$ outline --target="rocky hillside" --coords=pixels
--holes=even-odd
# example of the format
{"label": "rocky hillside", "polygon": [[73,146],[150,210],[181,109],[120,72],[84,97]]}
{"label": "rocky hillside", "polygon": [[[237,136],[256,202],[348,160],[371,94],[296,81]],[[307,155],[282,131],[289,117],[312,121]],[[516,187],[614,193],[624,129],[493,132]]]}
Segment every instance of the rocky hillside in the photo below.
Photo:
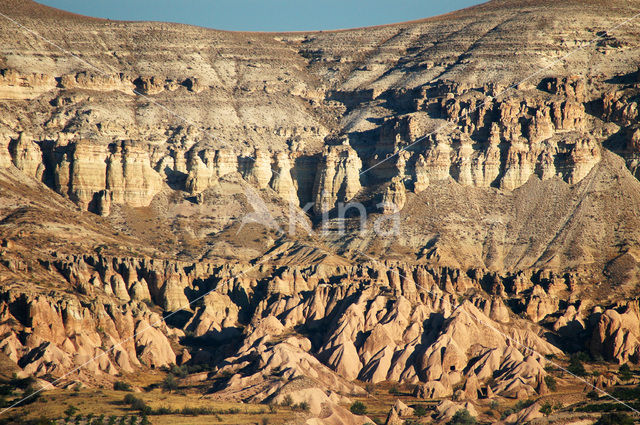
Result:
{"label": "rocky hillside", "polygon": [[[311,33],[234,33],[167,23],[123,22],[87,18],[20,0],[7,0],[0,9],[0,147],[0,351],[26,374],[65,388],[77,379],[95,386],[113,382],[117,376],[178,365],[206,367],[198,377],[212,399],[262,403],[307,402],[316,421],[360,421],[340,406],[366,393],[365,385],[391,381],[415,386],[415,397],[473,403],[480,399],[537,397],[548,393],[549,360],[582,351],[612,363],[640,362],[640,309],[637,301],[640,251],[640,128],[638,123],[640,28],[631,18],[640,11],[639,1],[536,1],[496,0],[440,17],[373,28]],[[447,421],[457,409],[443,404],[433,418]],[[580,383],[602,387],[616,381],[603,375]]]}

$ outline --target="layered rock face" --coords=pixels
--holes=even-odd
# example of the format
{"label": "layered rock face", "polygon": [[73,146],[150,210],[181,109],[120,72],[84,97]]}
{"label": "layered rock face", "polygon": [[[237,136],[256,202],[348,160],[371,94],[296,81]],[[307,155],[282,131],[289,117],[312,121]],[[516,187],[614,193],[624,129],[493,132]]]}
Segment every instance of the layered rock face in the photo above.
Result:
{"label": "layered rock face", "polygon": [[[134,63],[123,63],[118,73],[77,70],[73,64],[44,68],[28,58],[2,70],[3,104],[7,106],[7,146],[17,167],[65,194],[84,208],[106,197],[99,191],[107,189],[112,203],[145,207],[164,186],[148,168],[156,170],[169,186],[196,195],[215,185],[219,177],[236,170],[257,189],[273,188],[280,197],[302,206],[311,200],[318,215],[352,199],[364,187],[398,178],[418,194],[431,184],[452,179],[465,186],[515,190],[532,178],[547,180],[557,177],[572,185],[580,182],[601,159],[602,143],[609,134],[587,109],[602,101],[603,119],[628,127],[635,118],[633,94],[626,81],[605,84],[606,77],[632,71],[630,60],[619,47],[632,44],[623,31],[616,43],[601,46],[610,58],[598,58],[590,75],[556,75],[552,73],[514,87],[509,85],[535,65],[535,52],[527,51],[499,75],[472,78],[468,66],[485,66],[496,53],[486,43],[476,44],[475,15],[462,10],[453,18],[375,29],[369,36],[359,30],[338,34],[288,36],[242,35],[235,38],[220,32],[192,29],[181,34],[186,45],[210,35],[243,66],[232,73],[223,59],[215,59],[211,66],[203,56],[189,74],[177,72],[164,75],[151,58],[153,45],[135,58],[147,60],[151,69],[141,74]],[[449,56],[427,44],[418,34],[456,34],[460,25],[471,27],[470,34],[451,47]],[[25,126],[16,125],[18,116],[29,112],[28,100],[50,110]],[[516,31],[501,29],[497,42],[508,52],[521,43]],[[55,24],[70,34],[84,25],[93,25],[100,31],[107,31],[101,23],[62,19]],[[500,4],[489,4],[477,10],[488,21],[500,22]],[[47,9],[32,5],[24,19],[48,20]],[[50,139],[60,146],[94,144],[51,155]],[[615,12],[587,7],[583,21]],[[91,57],[98,69],[109,68],[109,59],[97,53]],[[387,57],[374,48],[376,39],[389,39]],[[331,130],[341,134],[342,146],[335,146],[333,135],[326,147],[321,146]],[[259,54],[266,59],[251,67],[245,62]],[[465,56],[465,45],[475,49],[466,61],[453,60]],[[637,159],[628,151],[628,166],[635,171]],[[174,112],[168,121],[157,118],[168,109]],[[215,114],[198,115],[187,104]],[[140,26],[125,37],[155,28]],[[37,148],[20,139],[39,141],[42,156]],[[133,96],[139,96],[144,105],[131,106]],[[397,63],[413,65],[401,73]],[[109,155],[104,173],[102,155]],[[84,133],[92,142],[78,141]],[[104,184],[99,181],[107,171],[109,176]],[[550,12],[540,7],[541,18]],[[523,29],[533,24],[521,21]],[[259,81],[256,72],[268,79]],[[163,30],[160,40],[170,35]],[[313,164],[301,164],[310,157]]]}
{"label": "layered rock face", "polygon": [[[496,100],[490,95],[496,90],[488,86],[480,88],[457,87],[458,97],[452,97],[449,84],[440,83],[423,86],[413,94],[416,111],[389,120],[380,130],[380,138],[376,145],[376,155],[369,161],[372,165],[389,158],[394,168],[384,166],[371,170],[371,174],[383,181],[395,176],[406,179],[419,193],[431,183],[451,179],[465,186],[482,187],[498,187],[505,190],[513,190],[523,185],[533,176],[543,180],[559,177],[571,185],[580,182],[601,159],[601,146],[588,130],[592,125],[584,107],[584,80],[575,78],[569,81],[580,87],[572,90],[557,88],[567,84],[566,79],[550,84],[551,93],[545,94],[528,91],[512,97]],[[450,122],[431,132],[427,130],[435,111]],[[410,154],[397,155],[405,146],[409,147]]]}
{"label": "layered rock face", "polygon": [[[585,350],[612,363],[640,362],[638,303],[619,300],[634,296],[640,272],[640,217],[640,131],[638,124],[637,34],[625,27],[595,46],[587,67],[584,56],[567,58],[567,72],[552,68],[523,82],[526,76],[634,12],[628,2],[494,2],[443,17],[364,30],[291,34],[244,34],[151,23],[116,23],[57,13],[34,3],[9,0],[0,9],[55,41],[78,49],[75,53],[107,71],[91,73],[38,40],[15,38],[15,29],[0,27],[0,263],[0,350],[27,375],[54,379],[97,357],[80,376],[96,386],[110,384],[118,375],[179,364],[201,367],[205,372],[184,379],[199,380],[213,398],[258,403],[309,403],[312,424],[369,423],[368,418],[351,415],[343,406],[366,394],[360,383],[413,385],[416,398],[445,400],[434,406],[433,419],[445,423],[462,407],[477,415],[478,400],[500,397],[526,399],[547,394],[548,357],[566,361],[564,354]],[[369,215],[361,227],[339,213],[351,202]],[[373,222],[380,219],[397,220],[396,233],[379,235]],[[395,404],[387,423],[401,423],[411,408]],[[504,418],[507,424],[535,418],[534,408]],[[93,34],[104,49],[93,48],[81,34]],[[594,377],[588,380],[601,387],[614,380]],[[184,52],[193,53],[185,67]]]}
{"label": "layered rock face", "polygon": [[[99,197],[107,197],[102,202],[113,202],[137,207],[149,205],[155,194],[162,189],[162,180],[160,176],[151,166],[148,153],[145,148],[132,142],[124,142],[106,146],[97,144],[87,140],[82,140],[54,150],[60,158],[59,162],[50,163],[45,166],[52,168],[56,188],[59,193],[65,195],[85,209],[96,203]],[[93,205],[94,211],[97,205]]]}
{"label": "layered rock face", "polygon": [[345,203],[355,196],[361,188],[360,174],[362,163],[357,154],[349,145],[341,145],[339,146],[327,146],[323,152],[322,160],[319,164],[313,191],[314,205],[314,211],[317,213],[323,213],[335,207],[338,202]]}
{"label": "layered rock face", "polygon": [[[300,154],[288,149],[274,152],[259,148],[247,156],[233,149],[202,148],[200,143],[188,140],[180,142],[183,147],[159,146],[132,141],[108,143],[85,140],[65,142],[67,135],[59,134],[57,143],[33,142],[31,137],[23,132],[7,145],[13,164],[28,175],[46,182],[86,209],[101,190],[109,190],[112,202],[136,207],[149,205],[154,196],[164,187],[163,180],[170,185],[176,182],[185,191],[196,194],[216,185],[220,177],[238,171],[248,183],[259,189],[271,188],[282,198],[301,205],[300,197],[313,200],[315,213],[320,214],[354,198],[368,178],[372,182],[399,179],[419,193],[431,184],[452,179],[465,186],[492,187],[513,190],[523,185],[533,176],[543,180],[559,177],[570,184],[579,183],[601,159],[601,145],[593,135],[593,119],[586,115],[584,107],[584,82],[578,78],[573,84],[583,89],[563,89],[567,79],[548,85],[551,93],[540,99],[538,94],[496,101],[488,95],[492,89],[487,87],[458,89],[463,95],[453,99],[437,94],[452,89],[444,83],[426,85],[413,92],[416,111],[388,121],[380,127],[374,155],[370,155],[364,150],[352,148],[346,140],[342,145],[327,145],[317,160],[313,188],[304,182],[310,178],[294,168]],[[450,121],[445,132],[427,133],[434,109]],[[400,187],[393,183],[389,193],[383,196],[383,202],[396,205],[400,211],[404,205]],[[612,119],[618,116],[611,110],[615,102],[606,98],[605,117]],[[411,146],[410,151],[397,155],[405,146]]]}

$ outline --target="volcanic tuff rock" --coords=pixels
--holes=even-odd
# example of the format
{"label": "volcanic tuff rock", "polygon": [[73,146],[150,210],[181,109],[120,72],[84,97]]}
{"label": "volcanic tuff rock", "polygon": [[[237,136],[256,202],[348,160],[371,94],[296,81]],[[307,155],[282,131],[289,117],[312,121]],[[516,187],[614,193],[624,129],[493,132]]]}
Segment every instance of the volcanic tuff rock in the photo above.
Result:
{"label": "volcanic tuff rock", "polygon": [[[96,66],[92,71],[37,37],[8,23],[0,27],[0,350],[26,374],[55,379],[99,354],[99,360],[78,373],[93,386],[112,382],[119,373],[180,364],[201,366],[208,371],[185,379],[209,386],[208,398],[271,403],[290,399],[311,404],[308,424],[367,423],[341,407],[366,391],[353,382],[413,384],[418,398],[443,398],[433,415],[446,422],[462,407],[477,415],[476,400],[495,397],[526,398],[546,394],[547,356],[585,350],[614,363],[639,362],[640,314],[635,298],[640,274],[640,147],[637,25],[616,25],[637,12],[637,2],[496,0],[442,17],[366,29],[296,34],[231,33],[172,24],[119,22],[80,17],[27,1],[9,0],[0,4],[0,11]],[[399,402],[389,414],[388,423],[400,422],[409,410]],[[540,415],[534,407],[505,420],[517,422]],[[396,223],[394,235],[378,233],[380,222]],[[613,385],[615,378],[592,378],[595,386]],[[561,57],[565,67],[547,65]]]}

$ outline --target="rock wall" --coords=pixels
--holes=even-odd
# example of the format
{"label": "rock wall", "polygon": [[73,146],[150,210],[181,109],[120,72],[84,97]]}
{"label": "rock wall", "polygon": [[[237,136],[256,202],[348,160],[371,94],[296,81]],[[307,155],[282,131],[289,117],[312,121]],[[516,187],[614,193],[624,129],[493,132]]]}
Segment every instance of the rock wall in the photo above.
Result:
{"label": "rock wall", "polygon": [[354,149],[347,145],[339,145],[335,146],[326,146],[323,152],[321,160],[318,166],[313,192],[314,206],[314,211],[319,214],[328,211],[336,206],[337,202],[347,202],[356,195],[361,188],[360,173],[362,166],[362,162]]}
{"label": "rock wall", "polygon": [[[193,127],[179,129],[164,143],[70,140],[66,132],[56,133],[57,141],[33,140],[26,131],[11,136],[6,148],[14,165],[31,177],[44,181],[86,209],[107,201],[134,206],[147,206],[166,183],[195,195],[217,184],[220,177],[237,172],[250,184],[259,189],[273,189],[279,197],[302,206],[309,200],[314,203],[313,212],[320,214],[354,198],[365,187],[398,179],[417,194],[430,185],[452,179],[465,186],[516,189],[532,178],[544,180],[559,178],[570,184],[579,183],[602,158],[603,130],[593,127],[600,124],[584,109],[595,102],[602,101],[602,119],[627,126],[628,142],[622,152],[631,171],[637,169],[638,149],[634,148],[635,87],[595,95],[582,77],[570,76],[541,80],[539,90],[521,91],[516,95],[494,98],[497,88],[491,85],[475,87],[438,81],[410,90],[392,92],[391,97],[410,105],[411,111],[384,119],[380,125],[367,133],[348,133],[335,140],[331,139],[318,155],[305,157],[294,142],[285,150],[257,149],[249,154],[230,148],[212,148]],[[156,77],[128,80],[126,76],[94,76],[82,73],[60,79],[62,88],[81,88],[91,90],[129,90],[132,84],[149,93],[171,88]],[[27,81],[13,84],[37,84],[38,78],[14,75],[7,69],[5,81]],[[449,122],[440,129],[432,130],[435,118]],[[391,190],[401,196],[394,182]],[[390,194],[378,194],[387,200]]]}

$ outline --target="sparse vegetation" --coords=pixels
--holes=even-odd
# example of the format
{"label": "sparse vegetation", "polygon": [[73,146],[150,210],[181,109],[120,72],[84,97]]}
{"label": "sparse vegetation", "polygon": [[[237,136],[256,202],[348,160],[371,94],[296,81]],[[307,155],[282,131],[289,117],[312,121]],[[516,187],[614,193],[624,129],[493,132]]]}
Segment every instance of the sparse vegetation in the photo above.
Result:
{"label": "sparse vegetation", "polygon": [[626,364],[622,364],[619,368],[618,373],[619,378],[623,381],[627,381],[631,379],[632,379],[633,375],[630,368],[628,364],[624,363]]}
{"label": "sparse vegetation", "polygon": [[162,382],[162,389],[165,391],[170,392],[174,391],[178,388],[178,384],[176,379],[174,375],[172,374],[168,374],[164,379]]}
{"label": "sparse vegetation", "polygon": [[546,401],[541,405],[540,410],[540,412],[547,417],[554,411],[552,404],[548,401]]}
{"label": "sparse vegetation", "polygon": [[557,391],[557,383],[556,379],[552,376],[550,375],[548,375],[544,377],[545,383],[549,389],[549,390],[553,391]]}
{"label": "sparse vegetation", "polygon": [[526,399],[528,400],[521,400],[516,403],[514,407],[514,411],[518,412],[528,407],[529,407],[535,403],[535,400],[531,399]]}
{"label": "sparse vegetation", "polygon": [[116,391],[128,391],[128,392],[132,391],[132,389],[131,385],[125,382],[121,381],[116,381],[115,383],[114,381],[113,389]]}
{"label": "sparse vegetation", "polygon": [[634,420],[628,414],[624,413],[607,413],[602,415],[599,419],[594,425],[634,425]]}
{"label": "sparse vegetation", "polygon": [[365,415],[367,412],[367,408],[365,404],[359,401],[356,401],[350,406],[350,410],[353,414],[358,415]]}
{"label": "sparse vegetation", "polygon": [[420,405],[417,405],[414,409],[414,415],[418,417],[423,417],[427,415],[427,411],[424,406]]}
{"label": "sparse vegetation", "polygon": [[306,402],[301,402],[291,406],[293,410],[297,410],[305,412],[308,412],[310,407],[308,403]]}
{"label": "sparse vegetation", "polygon": [[586,370],[579,355],[571,356],[569,364],[567,368],[567,371],[574,375],[581,377],[586,376],[587,374]]}
{"label": "sparse vegetation", "polygon": [[461,409],[455,413],[451,420],[446,425],[475,425],[477,422],[475,418],[465,409]]}
{"label": "sparse vegetation", "polygon": [[288,407],[292,405],[293,401],[291,396],[287,394],[283,399],[282,403],[282,406]]}

